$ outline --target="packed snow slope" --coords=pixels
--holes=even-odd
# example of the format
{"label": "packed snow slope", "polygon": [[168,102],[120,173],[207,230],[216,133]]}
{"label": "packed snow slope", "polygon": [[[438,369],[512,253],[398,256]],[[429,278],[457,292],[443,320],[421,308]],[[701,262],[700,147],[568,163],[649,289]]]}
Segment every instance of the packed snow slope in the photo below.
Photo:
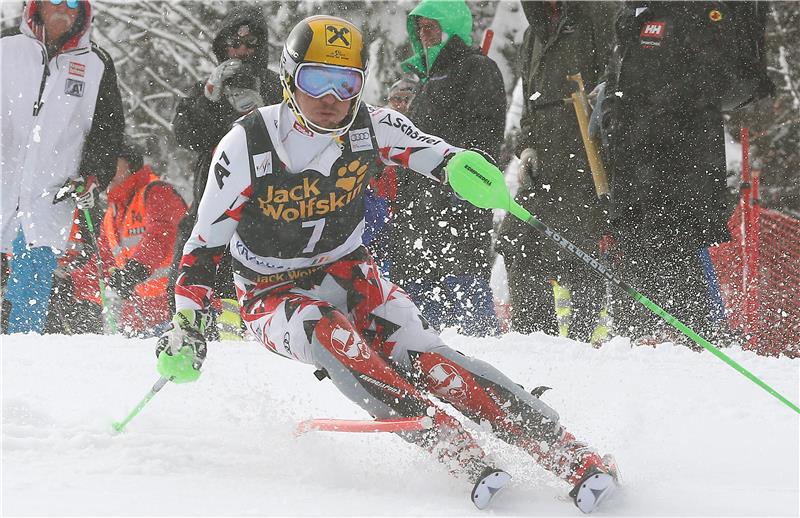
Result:
{"label": "packed snow slope", "polygon": [[[7,515],[106,515],[461,516],[581,516],[566,495],[568,487],[535,465],[528,455],[494,439],[473,425],[485,446],[514,477],[488,511],[480,512],[469,502],[469,484],[453,478],[426,453],[390,434],[311,433],[297,438],[292,433],[297,422],[310,417],[365,418],[364,413],[335,390],[329,380],[317,381],[310,367],[270,354],[254,343],[212,343],[200,381],[186,385],[167,384],[121,435],[113,435],[110,422],[124,418],[156,381],[154,341],[102,336],[50,337],[16,335],[2,337],[2,514]],[[565,426],[603,452],[615,453],[626,485],[595,516],[799,516],[799,456],[800,420],[797,414],[712,355],[666,344],[655,348],[630,348],[627,339],[618,338],[599,350],[566,339],[510,334],[498,339],[473,339],[446,332],[444,338],[461,351],[490,361],[529,389],[542,384],[552,387],[542,398],[559,411]],[[792,401],[800,400],[800,361],[783,358],[768,358],[733,349],[728,354]]]}

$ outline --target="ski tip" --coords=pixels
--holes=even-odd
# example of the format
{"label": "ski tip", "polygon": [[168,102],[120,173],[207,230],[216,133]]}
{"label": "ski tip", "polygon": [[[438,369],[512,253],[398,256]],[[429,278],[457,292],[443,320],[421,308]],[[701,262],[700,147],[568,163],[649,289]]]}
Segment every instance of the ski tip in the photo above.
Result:
{"label": "ski tip", "polygon": [[478,480],[475,484],[471,493],[471,498],[473,503],[478,509],[483,510],[489,506],[495,494],[507,484],[512,478],[510,474],[502,470],[487,467],[483,472]]}
{"label": "ski tip", "polygon": [[612,495],[616,489],[617,485],[615,479],[611,474],[603,472],[597,472],[592,474],[579,483],[574,490],[574,501],[576,506],[585,514],[589,514],[596,510],[602,502]]}
{"label": "ski tip", "polygon": [[432,418],[428,416],[420,416],[416,417],[407,417],[384,419],[356,420],[320,418],[303,421],[298,424],[295,429],[295,437],[310,431],[345,432],[354,433],[367,433],[386,432],[393,433],[424,430],[432,428],[434,424]]}

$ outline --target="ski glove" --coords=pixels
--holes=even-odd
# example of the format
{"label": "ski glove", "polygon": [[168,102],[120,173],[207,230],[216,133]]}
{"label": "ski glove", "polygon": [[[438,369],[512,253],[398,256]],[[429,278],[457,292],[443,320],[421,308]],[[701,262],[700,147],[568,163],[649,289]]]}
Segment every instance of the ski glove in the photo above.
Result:
{"label": "ski glove", "polygon": [[234,76],[242,65],[242,61],[238,59],[228,59],[216,67],[209,78],[204,89],[204,94],[206,98],[213,102],[220,102],[223,94],[225,80]]}
{"label": "ski glove", "polygon": [[116,291],[121,298],[126,299],[132,295],[136,286],[148,278],[150,274],[146,266],[133,259],[127,261],[124,268],[118,268],[113,270],[108,281],[109,286]]}
{"label": "ski glove", "polygon": [[225,96],[230,105],[240,114],[245,114],[259,107],[264,105],[264,101],[258,92],[252,89],[230,86],[225,88]]}
{"label": "ski glove", "polygon": [[55,195],[53,203],[58,203],[69,197],[73,198],[78,209],[83,210],[94,208],[98,189],[93,177],[86,178],[80,177],[68,179]]}
{"label": "ski glove", "polygon": [[209,318],[207,312],[196,310],[179,310],[173,317],[170,328],[159,338],[156,351],[158,372],[161,376],[177,383],[184,383],[196,381],[200,375],[200,369],[206,356],[206,343],[203,334]]}
{"label": "ski glove", "polygon": [[592,112],[590,117],[588,129],[589,136],[593,138],[599,138],[603,127],[602,121],[603,117],[603,107],[605,99],[606,82],[602,82],[594,88],[589,95],[590,99],[593,98],[595,99]]}

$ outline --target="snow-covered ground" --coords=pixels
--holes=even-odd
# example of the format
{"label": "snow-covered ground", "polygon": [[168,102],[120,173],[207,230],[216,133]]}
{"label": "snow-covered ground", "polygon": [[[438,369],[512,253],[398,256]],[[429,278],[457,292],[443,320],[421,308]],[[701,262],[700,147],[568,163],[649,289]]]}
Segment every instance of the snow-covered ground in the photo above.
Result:
{"label": "snow-covered ground", "polygon": [[[468,499],[469,484],[452,478],[425,453],[389,434],[312,433],[296,438],[292,431],[299,420],[312,417],[364,418],[361,411],[336,392],[329,380],[317,382],[310,367],[271,355],[252,342],[212,344],[202,378],[192,385],[167,385],[120,436],[112,433],[110,423],[125,416],[156,381],[154,340],[130,340],[119,337],[48,337],[13,335],[2,340],[2,515],[83,515],[492,516],[580,516],[580,512],[566,499],[567,487],[536,466],[526,454],[481,434],[486,447],[515,478],[487,512],[476,511]],[[446,332],[445,339],[463,352],[489,360],[526,387],[552,386],[543,399],[558,410],[569,429],[603,451],[616,454],[626,486],[596,516],[799,516],[800,417],[707,352],[700,354],[666,344],[656,349],[630,347],[621,337],[599,350],[564,339],[511,334],[499,339],[473,339]],[[762,357],[732,349],[730,355],[792,401],[800,400],[800,361]]]}

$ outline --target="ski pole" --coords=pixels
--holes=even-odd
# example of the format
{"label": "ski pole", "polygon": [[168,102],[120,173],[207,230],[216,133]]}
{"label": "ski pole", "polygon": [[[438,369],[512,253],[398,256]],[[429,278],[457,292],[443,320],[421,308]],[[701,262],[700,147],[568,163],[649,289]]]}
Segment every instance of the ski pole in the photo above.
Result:
{"label": "ski pole", "polygon": [[[115,319],[109,306],[105,294],[105,283],[103,277],[104,272],[98,243],[91,215],[88,209],[84,208],[82,212],[90,234],[95,252],[96,262],[98,273],[98,283],[101,303],[103,310],[106,314],[106,320],[111,334],[116,334],[116,324]],[[83,191],[83,187],[79,186],[77,192],[79,193]]]}
{"label": "ski pole", "polygon": [[166,384],[170,380],[162,376],[153,386],[148,393],[129,414],[124,420],[117,422],[113,422],[112,425],[113,429],[117,432],[122,432],[124,428],[144,407]]}
{"label": "ski pole", "polygon": [[477,152],[465,151],[454,156],[447,165],[448,182],[457,194],[477,207],[485,209],[504,209],[536,229],[563,249],[578,258],[592,270],[620,288],[661,318],[779,400],[800,415],[800,408],[735,361],[697,333],[622,280],[607,267],[537,219],[511,198],[501,171]]}

